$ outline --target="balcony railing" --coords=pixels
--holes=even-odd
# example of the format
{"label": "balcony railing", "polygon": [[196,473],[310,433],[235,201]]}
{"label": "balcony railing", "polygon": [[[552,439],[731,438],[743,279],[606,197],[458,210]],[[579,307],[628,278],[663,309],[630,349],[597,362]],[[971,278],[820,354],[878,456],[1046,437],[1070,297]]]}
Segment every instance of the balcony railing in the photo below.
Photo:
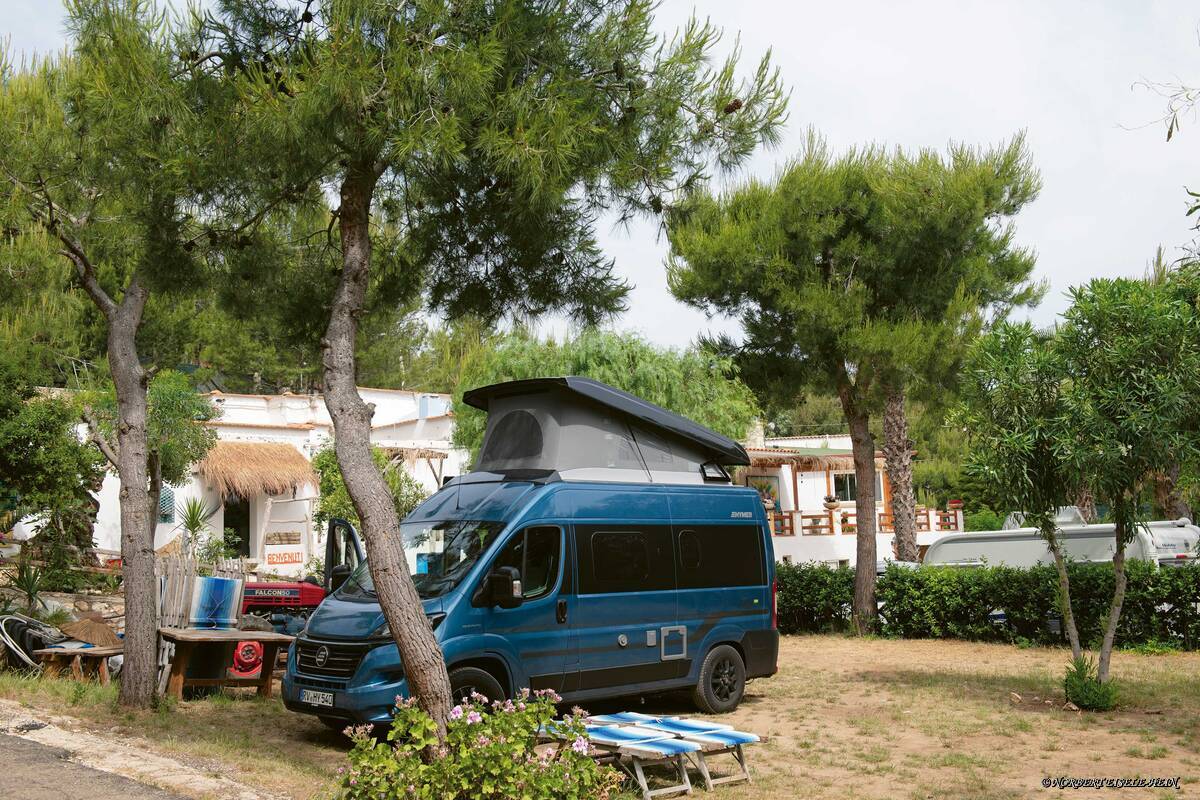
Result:
{"label": "balcony railing", "polygon": [[[852,507],[820,511],[776,511],[768,513],[774,536],[853,534],[857,532],[857,514]],[[961,511],[943,510],[919,506],[916,510],[916,528],[918,532],[954,532],[963,530]],[[882,533],[894,533],[893,514],[880,510],[877,516],[877,532]]]}

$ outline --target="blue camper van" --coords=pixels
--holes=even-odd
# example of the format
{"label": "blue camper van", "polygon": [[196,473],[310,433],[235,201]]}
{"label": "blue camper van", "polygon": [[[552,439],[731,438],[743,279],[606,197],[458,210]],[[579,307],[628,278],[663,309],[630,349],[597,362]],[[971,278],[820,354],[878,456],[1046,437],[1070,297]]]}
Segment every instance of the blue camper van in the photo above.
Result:
{"label": "blue camper van", "polygon": [[[463,400],[489,413],[476,470],[450,481],[402,521],[403,544],[413,579],[443,650],[456,698],[476,690],[491,698],[510,697],[523,687],[556,690],[567,702],[690,689],[700,710],[725,713],[739,705],[747,679],[775,674],[778,652],[772,547],[762,502],[754,490],[733,485],[724,467],[749,463],[741,445],[680,416],[595,380],[567,377],[508,382],[469,391]],[[338,566],[342,583],[319,607],[290,649],[282,693],[288,709],[318,716],[332,726],[389,720],[397,695],[407,695],[404,669],[377,601],[366,562]]]}

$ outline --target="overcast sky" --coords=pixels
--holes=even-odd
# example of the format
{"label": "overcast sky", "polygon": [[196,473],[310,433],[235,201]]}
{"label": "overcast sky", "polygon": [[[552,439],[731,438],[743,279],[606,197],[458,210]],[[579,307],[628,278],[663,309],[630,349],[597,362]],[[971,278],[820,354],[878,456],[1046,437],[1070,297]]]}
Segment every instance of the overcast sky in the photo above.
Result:
{"label": "overcast sky", "polygon": [[[1018,218],[1018,240],[1038,251],[1037,276],[1050,280],[1050,293],[1031,317],[1046,325],[1066,306],[1065,289],[1095,276],[1141,275],[1157,244],[1175,258],[1193,235],[1185,211],[1184,185],[1200,186],[1200,120],[1189,119],[1171,144],[1164,141],[1164,99],[1135,84],[1144,80],[1200,84],[1200,5],[1193,0],[1075,2],[1035,0],[916,2],[811,2],[796,0],[663,0],[656,22],[665,33],[682,25],[693,12],[725,28],[730,38],[739,31],[748,67],[770,48],[791,92],[790,119],[781,145],[752,159],[746,172],[768,177],[797,150],[809,125],[836,147],[872,142],[908,148],[943,147],[949,140],[991,145],[1023,129],[1044,181],[1042,196]],[[703,330],[737,330],[725,321],[711,321],[674,301],[665,286],[665,246],[650,223],[627,229],[602,229],[602,244],[635,287],[628,312],[614,327],[635,330],[662,344],[685,345]],[[53,0],[0,0],[0,27],[17,53],[58,49],[63,44],[62,11]]]}

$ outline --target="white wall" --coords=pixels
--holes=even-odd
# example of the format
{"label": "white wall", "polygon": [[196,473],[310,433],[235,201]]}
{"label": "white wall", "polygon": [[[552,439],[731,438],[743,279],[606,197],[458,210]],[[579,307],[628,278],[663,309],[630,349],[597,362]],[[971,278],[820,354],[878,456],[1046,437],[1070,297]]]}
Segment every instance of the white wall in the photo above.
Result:
{"label": "white wall", "polygon": [[[266,395],[213,393],[207,395],[221,414],[212,424],[221,441],[288,443],[310,459],[332,436],[332,425],[322,395]],[[441,465],[443,477],[460,475],[467,461],[466,451],[452,449],[453,418],[450,414],[450,395],[359,387],[360,396],[374,407],[372,443],[389,447],[421,447],[449,453]],[[317,494],[316,486],[304,485],[293,494],[303,502],[292,502],[293,492],[268,501],[266,494],[249,498],[251,519],[250,557],[265,561],[264,533],[271,531],[300,530],[304,559],[322,550],[323,532],[314,530],[312,515]],[[179,535],[178,507],[194,496],[217,509],[209,524],[216,532],[224,530],[224,511],[220,496],[193,471],[188,481],[175,489],[176,522],[156,525],[155,548],[161,548]],[[120,548],[119,480],[113,472],[106,476],[98,496],[100,505],[93,538],[99,551],[118,555]],[[414,461],[409,472],[431,493],[441,486],[435,471],[422,459]],[[13,531],[19,540],[34,535],[38,520],[30,519],[21,521]],[[300,573],[302,563],[269,567],[275,572]],[[81,425],[80,437],[87,436]]]}

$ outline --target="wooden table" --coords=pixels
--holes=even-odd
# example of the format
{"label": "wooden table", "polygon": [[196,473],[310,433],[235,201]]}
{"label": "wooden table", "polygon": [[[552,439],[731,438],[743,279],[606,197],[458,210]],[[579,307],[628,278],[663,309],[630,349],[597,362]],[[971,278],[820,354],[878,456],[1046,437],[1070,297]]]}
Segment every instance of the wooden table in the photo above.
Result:
{"label": "wooden table", "polygon": [[[278,650],[292,641],[294,637],[276,632],[204,629],[160,628],[158,633],[164,640],[172,642],[175,648],[165,693],[181,701],[185,686],[255,686],[259,696],[270,697],[272,693],[272,683]],[[202,648],[221,648],[224,653],[223,660],[226,669],[231,662],[233,649],[236,644],[243,641],[259,641],[263,647],[263,665],[258,677],[242,678],[224,676],[217,678],[187,678],[187,669],[193,653]]]}
{"label": "wooden table", "polygon": [[123,653],[123,646],[71,648],[47,648],[35,650],[33,654],[39,657],[44,667],[44,674],[51,676],[60,675],[68,669],[76,680],[83,680],[86,674],[91,673],[95,674],[100,684],[109,684],[110,678],[107,663],[108,657]]}

